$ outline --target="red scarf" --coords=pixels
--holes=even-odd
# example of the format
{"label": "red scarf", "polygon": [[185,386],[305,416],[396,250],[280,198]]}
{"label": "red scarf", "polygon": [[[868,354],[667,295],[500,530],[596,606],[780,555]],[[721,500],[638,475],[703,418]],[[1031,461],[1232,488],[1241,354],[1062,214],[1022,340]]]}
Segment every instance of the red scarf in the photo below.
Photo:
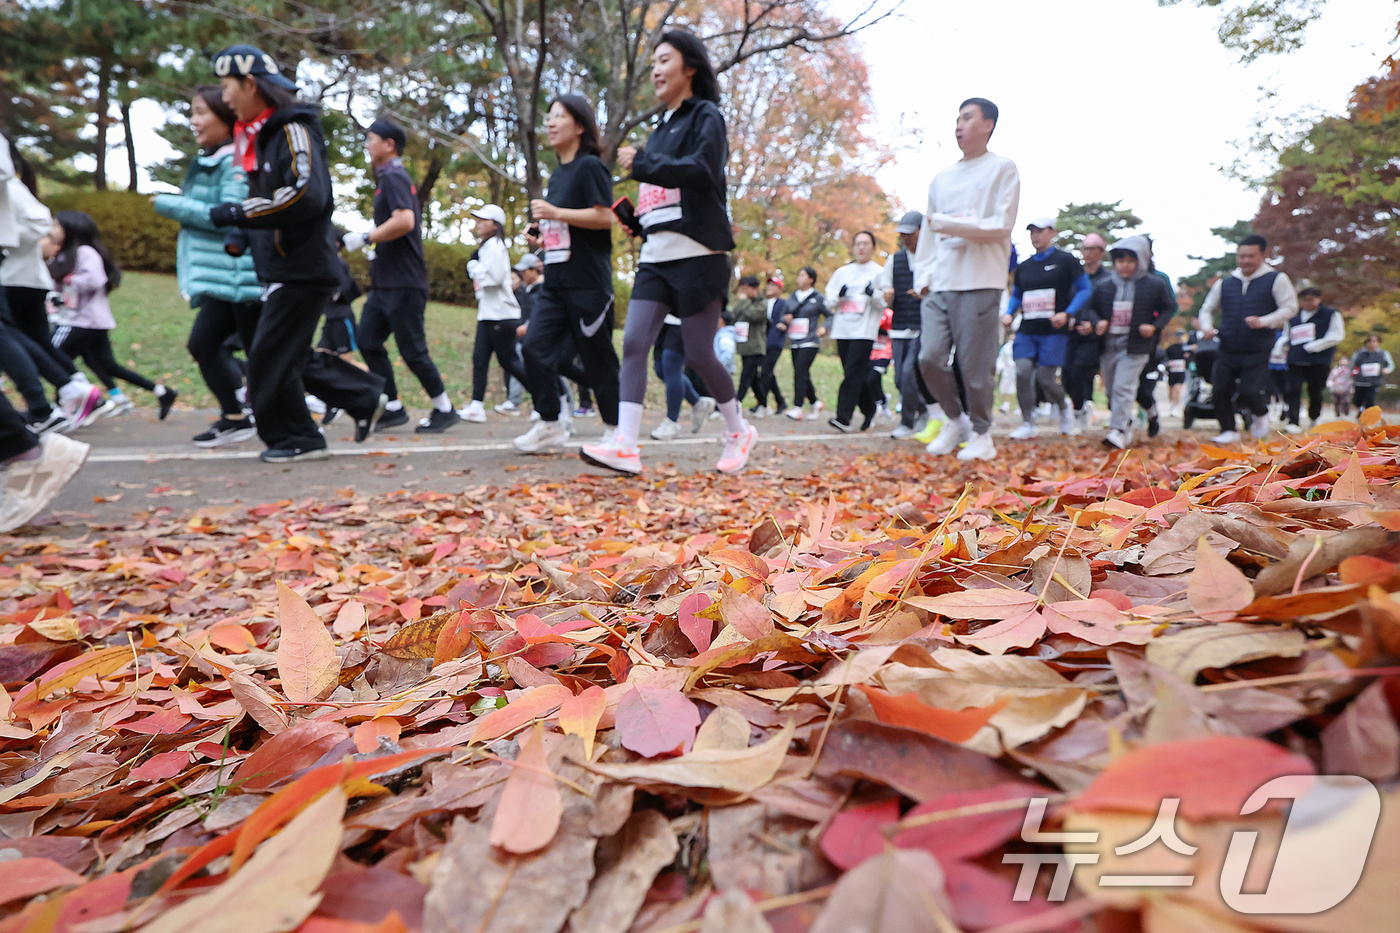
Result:
{"label": "red scarf", "polygon": [[252,172],[257,171],[257,157],[254,142],[260,130],[273,113],[273,108],[267,108],[251,121],[236,121],[234,129],[234,138],[236,155],[245,171]]}

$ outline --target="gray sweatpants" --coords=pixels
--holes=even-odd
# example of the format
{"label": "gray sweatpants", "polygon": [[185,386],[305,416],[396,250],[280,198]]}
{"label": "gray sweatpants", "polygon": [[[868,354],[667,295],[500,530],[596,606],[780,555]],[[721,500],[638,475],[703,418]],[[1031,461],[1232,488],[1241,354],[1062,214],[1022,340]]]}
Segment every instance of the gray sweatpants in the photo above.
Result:
{"label": "gray sweatpants", "polygon": [[1106,338],[1100,359],[1101,374],[1109,399],[1111,411],[1111,429],[1127,433],[1133,422],[1134,408],[1141,374],[1148,360],[1148,354],[1131,354],[1127,352],[1128,335],[1111,335]]}
{"label": "gray sweatpants", "polygon": [[994,370],[1000,335],[998,316],[1001,289],[930,292],[922,301],[919,365],[926,386],[950,419],[956,419],[963,414],[949,353],[955,349],[968,403],[968,412],[975,433],[985,433],[990,429],[995,390]]}

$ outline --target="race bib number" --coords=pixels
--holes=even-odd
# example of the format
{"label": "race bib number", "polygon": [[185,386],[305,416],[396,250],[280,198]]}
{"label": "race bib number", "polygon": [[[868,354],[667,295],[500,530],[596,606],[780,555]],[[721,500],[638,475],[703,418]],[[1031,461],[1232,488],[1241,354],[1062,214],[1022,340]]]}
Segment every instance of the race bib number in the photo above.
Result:
{"label": "race bib number", "polygon": [[1315,339],[1315,324],[1311,322],[1294,326],[1290,330],[1290,345],[1296,346],[1307,343]]}
{"label": "race bib number", "polygon": [[1031,290],[1025,293],[1022,299],[1022,311],[1024,320],[1039,320],[1048,319],[1056,312],[1056,290],[1052,288],[1045,288]]}
{"label": "race bib number", "polygon": [[1110,334],[1120,335],[1129,333],[1133,314],[1133,303],[1129,301],[1113,301],[1112,311],[1109,329]]}
{"label": "race bib number", "polygon": [[642,183],[639,188],[636,212],[643,228],[649,228],[655,225],[682,220],[681,193],[679,189],[665,188],[647,183]]}
{"label": "race bib number", "polygon": [[750,322],[744,321],[740,321],[733,324],[736,340],[743,342],[749,340],[750,326]]}
{"label": "race bib number", "polygon": [[851,298],[845,298],[840,300],[838,307],[838,313],[843,316],[850,317],[863,315],[865,311],[865,303],[863,300]]}
{"label": "race bib number", "polygon": [[1167,365],[1168,371],[1172,373],[1184,373],[1186,370],[1186,361],[1178,359],[1168,360]]}
{"label": "race bib number", "polygon": [[791,339],[800,340],[807,338],[809,334],[810,320],[806,318],[796,318],[788,324],[788,335]]}
{"label": "race bib number", "polygon": [[544,259],[545,264],[554,264],[566,262],[571,258],[571,234],[569,226],[566,222],[555,220],[540,220],[541,239],[544,245],[545,254]]}
{"label": "race bib number", "polygon": [[1370,362],[1360,364],[1360,374],[1364,377],[1378,377],[1382,375],[1382,364],[1377,362]]}

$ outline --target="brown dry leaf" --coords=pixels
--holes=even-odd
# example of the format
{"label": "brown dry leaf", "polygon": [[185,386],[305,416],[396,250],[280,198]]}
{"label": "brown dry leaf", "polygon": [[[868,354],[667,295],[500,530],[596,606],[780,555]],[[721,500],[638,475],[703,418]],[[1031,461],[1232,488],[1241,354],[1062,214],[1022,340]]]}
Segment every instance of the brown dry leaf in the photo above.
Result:
{"label": "brown dry leaf", "polygon": [[739,793],[749,793],[767,784],[777,772],[783,761],[795,730],[790,720],[783,729],[758,745],[736,750],[717,749],[695,752],[668,760],[631,764],[592,764],[586,766],[592,771],[615,779],[632,780],[647,784],[668,784],[682,787],[719,789]]}
{"label": "brown dry leaf", "polygon": [[340,668],[332,636],[304,599],[279,580],[277,586],[281,631],[277,653],[277,667],[284,695],[295,704],[321,700],[335,688]]}
{"label": "brown dry leaf", "polygon": [[1197,545],[1195,567],[1191,574],[1188,589],[1188,596],[1192,609],[1209,621],[1224,621],[1234,617],[1236,613],[1254,600],[1254,591],[1250,582],[1241,571],[1208,545],[1203,535]]}
{"label": "brown dry leaf", "polygon": [[290,721],[278,705],[278,698],[269,690],[256,681],[250,676],[240,671],[231,671],[224,674],[234,699],[253,720],[264,729],[274,735],[289,728]]}
{"label": "brown dry leaf", "polygon": [[292,930],[312,913],[320,899],[317,890],[339,851],[343,832],[341,820],[347,802],[344,792],[336,786],[303,810],[280,833],[263,843],[239,872],[212,890],[184,901],[142,928],[142,933],[275,933]]}
{"label": "brown dry leaf", "polygon": [[832,725],[815,772],[824,777],[841,775],[861,778],[887,785],[920,803],[951,792],[973,790],[1015,779],[1014,774],[983,753],[949,743],[926,734],[869,721],[850,719]]}
{"label": "brown dry leaf", "polygon": [[1031,592],[1040,595],[1043,602],[1055,602],[1089,597],[1092,585],[1092,577],[1089,561],[1082,557],[1073,555],[1048,555],[1034,561],[1031,566],[1032,574]]}
{"label": "brown dry leaf", "polygon": [[705,909],[700,933],[773,933],[773,929],[754,903],[742,889],[730,888],[709,901]]}
{"label": "brown dry leaf", "polygon": [[1146,659],[1173,672],[1190,683],[1202,669],[1225,668],[1237,663],[1271,657],[1298,657],[1307,648],[1307,637],[1300,631],[1278,627],[1230,622],[1199,626],[1159,636],[1146,646]]}
{"label": "brown dry leaf", "polygon": [[456,611],[442,611],[403,627],[387,640],[381,650],[386,654],[403,660],[431,658],[435,658],[439,635],[445,625],[460,614]]}
{"label": "brown dry leaf", "polygon": [[1324,772],[1336,774],[1356,774],[1378,783],[1393,780],[1400,772],[1400,732],[1387,697],[1386,682],[1380,681],[1370,685],[1334,720],[1322,732]]}
{"label": "brown dry leaf", "polygon": [[598,872],[586,899],[570,918],[572,933],[625,933],[631,926],[657,874],[673,861],[679,849],[679,844],[668,820],[655,810],[644,810],[633,815],[619,832],[600,844],[597,858]]}
{"label": "brown dry leaf", "polygon": [[430,890],[425,900],[424,929],[440,933],[558,933],[571,912],[583,903],[594,870],[595,840],[570,818],[566,818],[549,846],[532,855],[520,856],[501,852],[490,844],[486,826],[457,816],[432,872]]}
{"label": "brown dry leaf", "polygon": [[810,933],[911,933],[915,931],[950,930],[952,909],[944,889],[945,875],[933,855],[918,849],[888,849],[884,854],[875,856],[843,875],[812,928]]}
{"label": "brown dry leaf", "polygon": [[1036,594],[1008,589],[976,589],[942,594],[932,597],[920,596],[906,597],[903,601],[909,605],[953,619],[966,620],[1001,620],[1021,615],[1036,605],[1038,598]]}

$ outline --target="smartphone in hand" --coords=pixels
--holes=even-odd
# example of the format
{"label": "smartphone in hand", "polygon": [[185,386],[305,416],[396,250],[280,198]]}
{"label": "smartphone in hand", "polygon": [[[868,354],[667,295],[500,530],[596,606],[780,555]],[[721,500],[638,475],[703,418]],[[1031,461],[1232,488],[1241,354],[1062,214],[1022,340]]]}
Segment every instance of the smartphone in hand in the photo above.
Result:
{"label": "smartphone in hand", "polygon": [[620,223],[631,235],[640,237],[643,231],[636,214],[634,206],[630,199],[625,196],[618,199],[612,206],[612,211]]}

